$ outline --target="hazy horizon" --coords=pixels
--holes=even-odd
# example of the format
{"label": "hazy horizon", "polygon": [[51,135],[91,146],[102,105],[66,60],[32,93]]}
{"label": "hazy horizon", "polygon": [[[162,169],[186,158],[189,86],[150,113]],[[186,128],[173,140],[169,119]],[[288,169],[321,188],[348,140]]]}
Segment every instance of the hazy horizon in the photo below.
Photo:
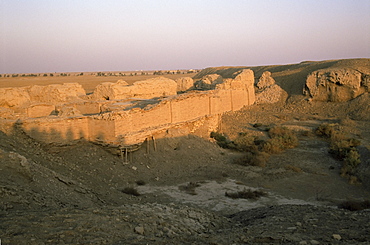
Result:
{"label": "hazy horizon", "polygon": [[1,0],[0,5],[0,73],[82,72],[97,71],[171,70],[184,69],[199,69],[216,66],[249,66],[291,64],[309,60],[313,61],[370,57],[370,0],[325,0],[321,1],[303,0],[299,1],[289,0],[242,0],[222,1],[218,0],[158,1],[143,0],[133,1],[94,0],[90,1],[72,0],[51,1],[43,0]]}

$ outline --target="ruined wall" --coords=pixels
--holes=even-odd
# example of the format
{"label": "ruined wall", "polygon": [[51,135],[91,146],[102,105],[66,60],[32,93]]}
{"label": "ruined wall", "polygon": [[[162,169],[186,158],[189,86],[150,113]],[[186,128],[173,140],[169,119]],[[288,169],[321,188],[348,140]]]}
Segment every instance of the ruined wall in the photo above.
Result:
{"label": "ruined wall", "polygon": [[149,79],[148,80],[135,82],[133,85],[127,85],[127,82],[120,81],[116,83],[105,83],[98,85],[94,91],[93,98],[97,100],[120,100],[132,98],[150,99],[155,97],[159,97],[173,95],[177,95],[177,83],[173,80],[167,78],[161,77]]}
{"label": "ruined wall", "polygon": [[[66,144],[82,139],[105,144],[121,145],[126,144],[135,144],[143,142],[145,138],[158,132],[182,125],[189,124],[199,127],[202,123],[204,118],[210,118],[228,111],[235,111],[240,109],[244,106],[253,104],[255,100],[254,93],[254,79],[252,71],[248,70],[239,72],[234,79],[228,79],[217,84],[216,90],[200,91],[194,91],[184,94],[169,96],[160,99],[142,100],[138,99],[134,100],[100,101],[91,101],[83,100],[70,102],[56,106],[55,115],[49,116],[54,107],[46,103],[28,107],[28,114],[33,117],[48,116],[41,118],[31,118],[20,120],[21,126],[28,135],[35,139],[45,143]],[[121,82],[114,86],[128,87],[143,86],[147,89],[142,91],[141,96],[154,96],[155,92],[152,85],[157,84],[162,95],[167,95],[162,86],[174,85],[169,91],[176,91],[177,85],[173,80],[162,83],[152,78],[147,84],[142,82],[134,86],[128,86]],[[104,111],[104,105],[111,105],[120,104],[115,111]],[[69,98],[63,95],[64,97],[55,96],[57,101]],[[113,91],[108,89],[99,89],[100,92]],[[51,92],[55,89],[52,85]],[[36,91],[42,91],[38,87]],[[37,100],[42,100],[40,96]]]}
{"label": "ruined wall", "polygon": [[55,110],[55,106],[50,104],[33,104],[27,108],[27,116],[32,118],[43,117],[49,116]]}
{"label": "ruined wall", "polygon": [[198,94],[185,95],[175,99],[171,101],[171,111],[172,123],[178,123],[186,121],[204,116],[210,114],[209,96],[209,93],[196,93]]}
{"label": "ruined wall", "polygon": [[67,118],[69,119],[61,118],[54,117],[52,118],[45,118],[35,119],[23,120],[20,125],[26,134],[35,139],[39,141],[47,143],[61,144],[70,144],[71,142],[83,139],[89,139],[89,131],[88,118],[84,117],[80,118]]}
{"label": "ruined wall", "polygon": [[357,70],[344,68],[340,69],[336,68],[337,69],[327,69],[319,70],[315,71],[308,75],[305,86],[304,93],[310,95],[313,100],[322,101],[330,101],[334,102],[347,101],[353,99],[366,92],[369,92],[368,88],[366,84],[368,74],[363,74]]}
{"label": "ruined wall", "polygon": [[232,109],[232,101],[231,99],[232,95],[232,91],[230,90],[214,90],[211,97],[210,98],[210,114],[212,115],[221,114],[224,112],[233,110]]}
{"label": "ruined wall", "polygon": [[103,120],[99,118],[92,117],[88,117],[87,123],[88,131],[88,136],[86,139],[93,142],[104,143],[111,143],[116,142],[115,131],[115,122],[112,120]]}

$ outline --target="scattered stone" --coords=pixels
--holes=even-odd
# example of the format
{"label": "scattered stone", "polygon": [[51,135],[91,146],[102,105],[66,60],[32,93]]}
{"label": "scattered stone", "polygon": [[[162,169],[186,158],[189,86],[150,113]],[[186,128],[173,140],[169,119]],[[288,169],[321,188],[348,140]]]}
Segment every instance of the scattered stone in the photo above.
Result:
{"label": "scattered stone", "polygon": [[134,229],[136,233],[140,235],[144,235],[144,227],[140,226],[136,227],[134,228],[136,229]]}
{"label": "scattered stone", "polygon": [[338,234],[333,234],[332,236],[335,240],[339,240],[338,241],[342,239],[340,235]]}

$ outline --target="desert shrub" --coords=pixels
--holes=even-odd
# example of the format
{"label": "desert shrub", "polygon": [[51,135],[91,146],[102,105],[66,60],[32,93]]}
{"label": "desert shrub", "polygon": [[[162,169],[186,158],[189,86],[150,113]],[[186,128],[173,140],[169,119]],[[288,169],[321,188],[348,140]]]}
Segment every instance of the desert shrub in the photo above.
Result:
{"label": "desert shrub", "polygon": [[340,160],[344,160],[351,151],[356,150],[356,147],[360,145],[362,143],[358,140],[353,138],[348,138],[344,133],[340,132],[334,132],[331,137],[330,140],[330,148],[329,152],[335,157]]}
{"label": "desert shrub", "polygon": [[234,163],[237,164],[245,166],[255,166],[262,167],[262,168],[266,167],[266,164],[270,156],[270,155],[264,152],[255,151],[253,152],[248,152],[243,156],[242,157],[235,160]]}
{"label": "desert shrub", "polygon": [[234,199],[240,199],[238,198],[245,199],[249,199],[256,200],[260,198],[260,197],[267,196],[267,193],[263,191],[259,190],[244,189],[243,191],[240,191],[232,193],[225,192],[225,196]]}
{"label": "desert shrub", "polygon": [[220,147],[228,149],[235,149],[236,147],[234,143],[232,141],[228,140],[226,136],[220,133],[216,132],[211,132],[210,137],[216,140],[217,143]]}
{"label": "desert shrub", "polygon": [[253,151],[257,149],[256,142],[255,144],[256,138],[255,136],[251,136],[245,133],[239,133],[238,137],[235,139],[233,143],[234,143],[235,147],[237,150],[245,152],[246,151]]}
{"label": "desert shrub", "polygon": [[360,159],[360,155],[356,149],[351,149],[346,155],[344,159],[343,164],[341,170],[341,175],[344,176],[353,175],[356,173],[354,173],[357,167],[361,162]]}
{"label": "desert shrub", "polygon": [[141,180],[137,180],[136,183],[137,185],[141,186],[146,184],[145,181]]}
{"label": "desert shrub", "polygon": [[357,150],[356,147],[362,143],[358,140],[353,138],[348,137],[345,132],[342,132],[338,124],[329,124],[325,123],[320,125],[316,131],[316,134],[330,139],[330,147],[329,152],[334,157],[342,161],[342,166],[340,171],[341,177],[347,177],[352,184],[359,182],[355,176],[354,177],[357,166],[361,163],[360,159],[360,155]]}
{"label": "desert shrub", "polygon": [[189,182],[187,185],[179,186],[179,190],[186,192],[188,194],[193,195],[197,195],[196,191],[195,193],[195,188],[202,186],[197,182]]}
{"label": "desert shrub", "polygon": [[126,194],[136,196],[140,196],[139,192],[137,191],[138,190],[132,187],[127,187],[123,189],[122,192]]}
{"label": "desert shrub", "polygon": [[366,209],[370,209],[370,202],[369,200],[365,200],[363,201],[346,201],[338,205],[339,208],[346,209],[352,211],[358,211]]}
{"label": "desert shrub", "polygon": [[331,137],[333,133],[339,130],[339,125],[337,124],[322,123],[315,131],[318,136],[323,136],[329,138]]}
{"label": "desert shrub", "polygon": [[293,171],[294,172],[299,173],[303,172],[301,168],[291,165],[286,165],[283,167],[287,170]]}
{"label": "desert shrub", "polygon": [[265,142],[262,147],[262,151],[273,154],[282,152],[286,149],[295,148],[298,144],[298,139],[294,131],[291,130],[285,127],[277,126],[272,128],[268,131],[270,138],[270,139]]}

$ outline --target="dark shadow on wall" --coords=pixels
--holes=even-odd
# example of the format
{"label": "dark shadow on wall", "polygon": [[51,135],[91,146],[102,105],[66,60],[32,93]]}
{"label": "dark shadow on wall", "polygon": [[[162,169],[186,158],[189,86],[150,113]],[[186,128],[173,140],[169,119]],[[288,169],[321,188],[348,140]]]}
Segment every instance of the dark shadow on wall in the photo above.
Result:
{"label": "dark shadow on wall", "polygon": [[[19,119],[13,126],[11,130],[10,134],[19,133],[23,134],[30,138],[43,144],[62,145],[69,145],[77,143],[83,141],[89,141],[89,135],[81,130],[77,131],[72,129],[71,125],[64,133],[59,131],[55,128],[48,130],[41,127],[34,127],[27,129],[23,126],[23,122]],[[104,142],[106,137],[104,132],[97,132],[95,139],[99,142]]]}

